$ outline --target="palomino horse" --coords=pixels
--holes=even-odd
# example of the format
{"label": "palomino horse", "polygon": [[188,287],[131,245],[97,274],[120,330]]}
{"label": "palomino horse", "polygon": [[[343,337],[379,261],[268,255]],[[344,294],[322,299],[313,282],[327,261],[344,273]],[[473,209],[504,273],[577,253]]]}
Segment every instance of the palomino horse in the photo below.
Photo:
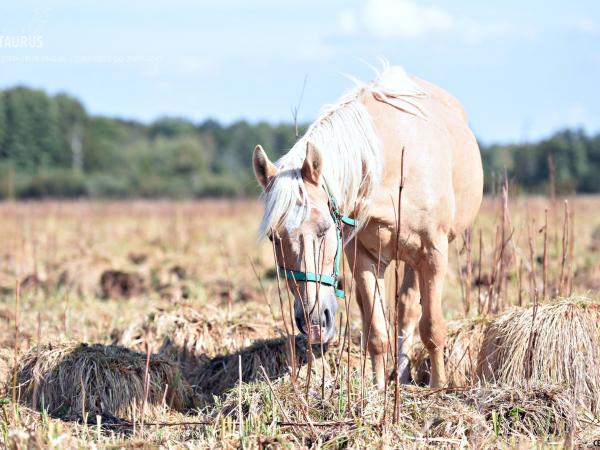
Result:
{"label": "palomino horse", "polygon": [[[467,116],[458,101],[437,86],[407,75],[400,67],[386,67],[372,83],[359,85],[324,111],[286,155],[273,165],[260,145],[254,149],[253,164],[256,177],[264,189],[265,209],[260,231],[274,240],[277,262],[295,297],[294,313],[298,328],[315,341],[326,342],[334,336],[337,298],[344,295],[338,284],[342,243],[350,268],[354,268],[355,290],[363,321],[363,335],[371,358],[375,380],[379,388],[384,387],[386,363],[392,337],[386,324],[384,274],[386,267],[396,259],[406,263],[397,302],[399,351],[398,368],[401,381],[408,382],[410,375],[407,353],[418,321],[421,338],[431,357],[431,387],[445,386],[446,380],[443,352],[447,333],[442,306],[442,291],[447,267],[449,242],[471,224],[479,209],[482,197],[483,173],[479,148],[467,122]],[[398,191],[403,175],[402,194]]]}

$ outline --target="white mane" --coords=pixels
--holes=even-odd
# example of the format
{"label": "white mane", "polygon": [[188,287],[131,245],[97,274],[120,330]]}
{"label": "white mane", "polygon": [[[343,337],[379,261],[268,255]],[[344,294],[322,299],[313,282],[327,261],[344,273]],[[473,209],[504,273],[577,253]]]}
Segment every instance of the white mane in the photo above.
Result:
{"label": "white mane", "polygon": [[309,128],[303,137],[299,139],[289,152],[276,162],[278,172],[263,195],[265,210],[258,235],[265,237],[270,231],[286,223],[300,223],[307,217],[310,206],[301,175],[301,169],[306,155],[307,143],[311,142],[321,152],[323,180],[338,203],[342,214],[354,216],[357,221],[357,230],[366,224],[369,216],[370,196],[379,183],[382,169],[382,154],[379,140],[374,130],[368,111],[360,99],[363,94],[367,93],[382,101],[408,113],[424,117],[424,111],[417,105],[418,98],[427,96],[406,73],[402,68],[385,65],[384,69],[373,82],[367,84],[358,82],[355,88],[340,98],[335,104],[324,107],[319,117]]}

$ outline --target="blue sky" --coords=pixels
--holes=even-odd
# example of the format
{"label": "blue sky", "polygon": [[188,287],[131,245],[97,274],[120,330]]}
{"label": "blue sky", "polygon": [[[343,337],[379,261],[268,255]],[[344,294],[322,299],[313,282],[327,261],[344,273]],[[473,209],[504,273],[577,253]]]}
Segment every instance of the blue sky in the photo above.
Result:
{"label": "blue sky", "polygon": [[[299,116],[305,122],[315,117],[321,105],[332,101],[352,85],[343,73],[367,80],[373,75],[364,61],[375,64],[381,56],[417,75],[448,89],[464,103],[476,135],[485,142],[534,140],[565,126],[581,126],[590,132],[600,131],[600,1],[513,0],[493,1],[454,0],[278,1],[223,0],[216,2],[175,0],[150,2],[134,0],[93,2],[88,0],[26,1],[3,2],[0,6],[0,87],[24,84],[53,92],[66,91],[82,100],[89,112],[149,121],[164,115],[183,116],[197,121],[212,117],[227,123],[239,119],[291,122],[293,107],[297,104],[304,78],[308,77]],[[15,36],[26,36],[27,40],[15,43]]]}

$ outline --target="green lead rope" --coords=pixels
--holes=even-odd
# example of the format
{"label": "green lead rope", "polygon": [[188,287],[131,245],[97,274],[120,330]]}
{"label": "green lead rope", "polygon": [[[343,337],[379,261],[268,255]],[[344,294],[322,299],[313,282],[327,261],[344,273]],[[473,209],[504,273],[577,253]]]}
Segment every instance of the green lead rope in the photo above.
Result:
{"label": "green lead rope", "polygon": [[334,263],[334,272],[332,275],[318,274],[311,272],[306,272],[290,270],[284,268],[280,268],[286,278],[291,279],[297,282],[313,282],[334,287],[336,298],[345,299],[345,291],[339,288],[339,283],[341,259],[343,249],[342,234],[342,223],[351,226],[356,226],[356,221],[349,217],[341,214],[334,196],[330,192],[326,185],[323,186],[329,197],[329,207],[331,215],[336,226],[337,244],[337,248]]}

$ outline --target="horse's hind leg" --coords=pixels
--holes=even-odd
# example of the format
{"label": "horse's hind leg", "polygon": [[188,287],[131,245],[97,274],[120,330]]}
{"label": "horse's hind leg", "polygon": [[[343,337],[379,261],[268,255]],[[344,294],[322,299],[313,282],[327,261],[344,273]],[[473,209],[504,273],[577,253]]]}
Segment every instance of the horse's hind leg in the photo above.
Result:
{"label": "horse's hind leg", "polygon": [[410,365],[410,361],[408,353],[413,342],[414,334],[421,312],[419,287],[417,273],[407,264],[405,264],[402,285],[400,289],[397,306],[397,316],[399,345],[398,368],[399,378],[401,383],[406,384],[411,381]]}
{"label": "horse's hind leg", "polygon": [[419,325],[421,339],[429,354],[431,363],[431,372],[430,387],[442,387],[446,385],[446,377],[444,363],[444,352],[447,330],[442,311],[442,290],[448,262],[448,241],[446,236],[441,236],[430,248],[426,250],[419,266],[419,279],[422,307],[422,315]]}

